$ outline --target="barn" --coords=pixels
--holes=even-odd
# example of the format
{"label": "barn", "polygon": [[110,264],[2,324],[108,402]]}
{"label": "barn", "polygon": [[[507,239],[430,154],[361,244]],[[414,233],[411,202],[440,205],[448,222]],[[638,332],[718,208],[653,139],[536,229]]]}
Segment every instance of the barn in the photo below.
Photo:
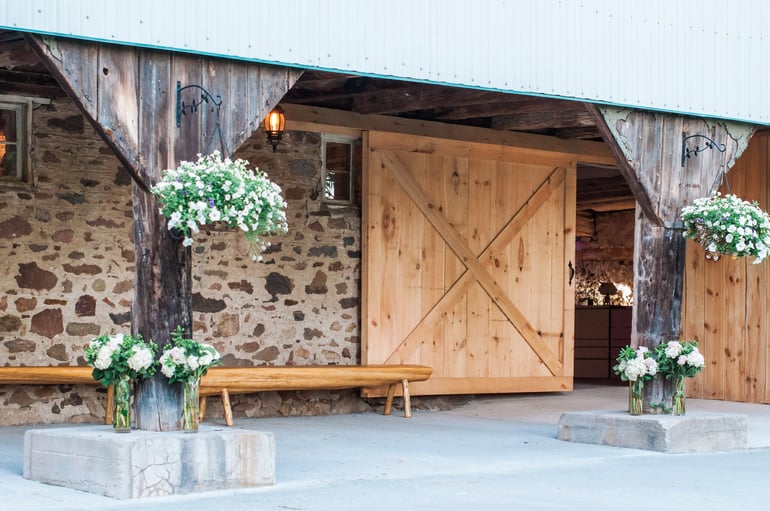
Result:
{"label": "barn", "polygon": [[[767,265],[739,259],[707,260],[699,246],[682,238],[681,207],[712,191],[724,172],[732,192],[768,208],[768,61],[767,5],[747,0],[727,14],[698,2],[648,2],[639,6],[599,0],[566,5],[560,1],[500,2],[481,8],[471,2],[289,2],[256,6],[235,0],[220,2],[221,11],[253,14],[213,21],[204,2],[137,2],[106,7],[97,1],[34,1],[0,6],[0,148],[3,158],[0,186],[0,246],[4,252],[0,309],[0,365],[84,365],[83,346],[99,332],[135,331],[163,343],[176,324],[189,324],[194,337],[216,345],[228,366],[420,364],[434,368],[431,379],[413,384],[412,395],[439,396],[572,390],[575,378],[609,379],[614,349],[629,342],[647,345],[678,337],[699,339],[708,365],[689,390],[694,397],[770,403]],[[169,237],[149,190],[162,170],[214,150],[251,161],[281,186],[288,204],[289,233],[274,238],[261,263],[250,261],[239,233],[213,226],[188,249]],[[104,393],[88,385],[0,386],[1,424],[93,421],[104,416]],[[383,389],[374,390],[271,392],[236,397],[234,411],[244,416],[338,413],[366,410]],[[285,113],[286,129],[276,146],[267,139],[261,121],[278,106]]]}

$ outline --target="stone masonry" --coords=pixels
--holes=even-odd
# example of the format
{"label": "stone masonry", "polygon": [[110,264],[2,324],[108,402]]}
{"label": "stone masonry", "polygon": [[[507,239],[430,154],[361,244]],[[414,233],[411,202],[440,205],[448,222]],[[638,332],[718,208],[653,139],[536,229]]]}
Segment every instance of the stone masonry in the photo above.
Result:
{"label": "stone masonry", "polygon": [[[129,332],[135,262],[131,229],[130,176],[69,99],[60,99],[32,110],[33,132],[31,155],[35,185],[0,182],[0,238],[3,294],[0,300],[0,365],[84,365],[84,344],[101,332]],[[274,238],[262,264],[250,261],[242,234],[224,229],[201,232],[194,242],[193,281],[194,337],[215,345],[229,366],[297,364],[356,364],[360,362],[360,208],[322,205],[320,198],[321,164],[320,157],[321,135],[288,131],[275,154],[259,130],[235,155],[266,171],[283,189],[288,205],[289,234]],[[64,386],[0,386],[0,425],[99,421],[104,417],[104,389]],[[233,396],[234,412],[242,416],[341,413],[366,410],[369,406],[355,391],[325,392],[318,391]],[[212,401],[211,413],[221,415],[221,405]]]}
{"label": "stone masonry", "polygon": [[[603,297],[598,289],[602,282],[610,282],[627,286],[633,289],[634,210],[616,212],[596,215],[596,235],[592,238],[577,238],[576,243],[576,273],[575,277],[576,291],[576,304],[587,305],[590,298],[597,305],[603,304]],[[631,305],[632,295],[624,301],[621,296],[612,297],[612,305]]]}

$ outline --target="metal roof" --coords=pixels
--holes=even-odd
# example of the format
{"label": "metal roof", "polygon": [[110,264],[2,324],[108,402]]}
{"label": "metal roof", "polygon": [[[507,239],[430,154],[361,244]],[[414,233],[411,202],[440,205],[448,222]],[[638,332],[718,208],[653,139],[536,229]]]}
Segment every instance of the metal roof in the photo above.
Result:
{"label": "metal roof", "polygon": [[380,2],[355,0],[210,1],[194,0],[133,0],[129,3],[98,0],[0,0],[0,28],[197,53],[292,66],[525,94],[541,95],[770,125],[770,3],[765,0],[529,0],[384,0]]}

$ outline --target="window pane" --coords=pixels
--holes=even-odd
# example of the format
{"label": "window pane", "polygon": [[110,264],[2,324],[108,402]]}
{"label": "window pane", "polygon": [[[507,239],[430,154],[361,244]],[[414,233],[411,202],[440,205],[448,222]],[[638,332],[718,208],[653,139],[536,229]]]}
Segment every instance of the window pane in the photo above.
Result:
{"label": "window pane", "polygon": [[351,161],[350,163],[351,145],[348,143],[334,142],[326,142],[326,157],[325,166],[326,172],[324,186],[324,198],[328,200],[343,201],[348,201],[351,199],[350,194],[350,177]]}
{"label": "window pane", "polygon": [[0,109],[0,176],[18,176],[17,153],[17,111],[9,109]]}
{"label": "window pane", "polygon": [[15,144],[0,144],[0,176],[9,176],[18,177],[18,162],[17,160],[18,156]]}
{"label": "window pane", "polygon": [[0,143],[5,142],[18,142],[17,133],[17,112],[14,110],[4,109],[0,109]]}
{"label": "window pane", "polygon": [[325,188],[325,199],[350,201],[350,172],[345,172],[331,171],[327,170]]}

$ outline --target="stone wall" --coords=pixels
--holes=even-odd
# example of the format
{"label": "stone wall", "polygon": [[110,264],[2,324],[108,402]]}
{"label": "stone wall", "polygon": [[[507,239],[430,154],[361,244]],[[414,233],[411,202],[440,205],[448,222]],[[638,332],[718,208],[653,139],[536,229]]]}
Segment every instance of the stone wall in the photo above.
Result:
{"label": "stone wall", "polygon": [[599,291],[599,287],[603,281],[626,287],[628,291],[625,295],[619,293],[611,297],[611,305],[631,305],[633,300],[633,255],[634,233],[634,210],[596,215],[596,235],[591,238],[580,237],[576,241],[576,304],[583,305],[596,304],[603,304],[605,298]]}
{"label": "stone wall", "polygon": [[[69,100],[63,99],[33,110],[32,160],[37,186],[0,183],[0,246],[6,256],[1,260],[4,295],[0,301],[0,362],[4,365],[84,365],[83,345],[100,332],[129,332],[135,261],[131,233],[130,176]],[[193,280],[194,337],[214,344],[223,354],[226,365],[297,364],[359,364],[360,210],[320,204],[320,134],[288,132],[274,155],[259,131],[233,156],[248,159],[281,185],[288,203],[289,234],[275,239],[262,264],[250,261],[242,237],[238,232],[212,231],[201,233],[194,244]],[[98,421],[104,416],[104,390],[85,386],[0,386],[0,425],[14,424]],[[233,397],[236,415],[311,414],[367,410],[368,404],[351,392],[287,392]],[[212,413],[221,413],[221,405],[213,403]]]}

